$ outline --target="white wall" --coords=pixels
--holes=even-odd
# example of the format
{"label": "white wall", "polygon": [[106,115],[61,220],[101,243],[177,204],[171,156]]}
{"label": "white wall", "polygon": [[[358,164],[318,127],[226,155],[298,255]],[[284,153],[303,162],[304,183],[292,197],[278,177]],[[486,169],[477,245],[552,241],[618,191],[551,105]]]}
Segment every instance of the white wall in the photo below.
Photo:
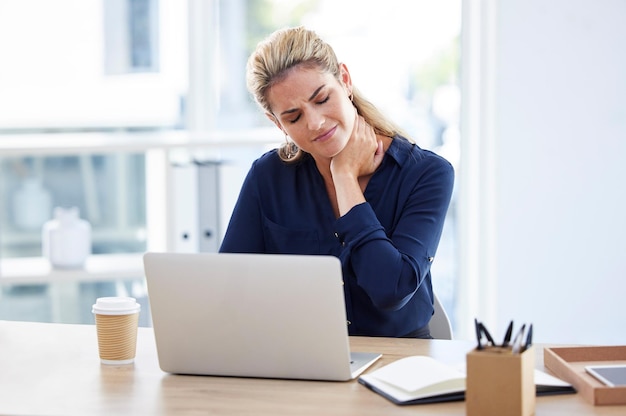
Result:
{"label": "white wall", "polygon": [[488,255],[493,256],[495,284],[495,327],[500,335],[509,320],[534,322],[536,342],[607,344],[626,344],[626,183],[626,11],[626,2],[622,0],[574,1],[566,0],[512,0],[497,2],[495,10],[495,60],[493,84],[494,186],[493,249]]}

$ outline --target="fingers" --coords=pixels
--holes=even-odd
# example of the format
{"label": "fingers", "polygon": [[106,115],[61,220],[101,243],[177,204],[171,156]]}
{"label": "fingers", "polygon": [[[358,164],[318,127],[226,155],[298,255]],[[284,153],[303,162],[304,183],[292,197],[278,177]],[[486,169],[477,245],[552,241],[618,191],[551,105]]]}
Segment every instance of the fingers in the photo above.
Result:
{"label": "fingers", "polygon": [[363,125],[365,122],[364,118],[358,114],[358,113],[355,108],[355,119],[353,128],[352,133],[352,137],[358,137],[362,135]]}
{"label": "fingers", "polygon": [[377,143],[377,148],[375,154],[376,156],[380,155],[384,153],[383,144],[382,140],[378,140]]}
{"label": "fingers", "polygon": [[383,142],[377,139],[376,133],[371,125],[361,116],[357,114],[355,116],[355,122],[350,139],[343,150],[333,158],[332,166],[333,170],[344,170],[354,172],[354,177],[358,177],[372,173],[380,164],[384,155]]}
{"label": "fingers", "polygon": [[364,140],[371,140],[373,143],[376,139],[374,129],[366,122],[364,118],[357,113],[355,123],[353,130],[353,136],[356,135],[360,138]]}

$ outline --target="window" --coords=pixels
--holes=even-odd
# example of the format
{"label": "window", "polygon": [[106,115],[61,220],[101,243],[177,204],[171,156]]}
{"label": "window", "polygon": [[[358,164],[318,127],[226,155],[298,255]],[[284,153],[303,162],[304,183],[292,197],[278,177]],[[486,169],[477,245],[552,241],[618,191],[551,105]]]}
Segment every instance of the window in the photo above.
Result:
{"label": "window", "polygon": [[104,13],[104,37],[105,69],[107,74],[123,74],[137,72],[159,72],[158,5],[157,0],[109,0],[103,3]]}
{"label": "window", "polygon": [[[16,142],[37,136],[31,151],[0,153],[0,258],[40,256],[41,252],[41,226],[58,204],[76,206],[93,227],[95,253],[142,252],[148,248],[152,224],[146,213],[154,205],[147,183],[155,178],[141,145],[147,136],[193,134],[200,138],[265,137],[274,135],[278,143],[284,138],[256,107],[245,88],[245,62],[257,42],[278,27],[303,24],[315,30],[334,47],[340,59],[349,66],[355,86],[413,136],[418,144],[441,153],[454,164],[458,163],[459,81],[461,0],[424,1],[326,0],[113,0],[24,0],[0,5],[0,111],[0,135]],[[170,160],[179,156],[226,160],[220,180],[221,222],[226,224],[248,166],[266,146],[252,139],[247,146],[215,147],[195,153],[183,150],[168,152]],[[433,272],[435,289],[449,313],[454,306],[456,269],[455,205],[453,201]],[[71,135],[72,149],[64,153],[62,143]]]}
{"label": "window", "polygon": [[[142,252],[146,247],[145,159],[142,152],[129,152],[109,146],[106,152],[98,152],[98,145],[119,133],[138,136],[146,132],[179,129],[182,123],[182,99],[186,85],[186,55],[179,52],[185,49],[185,7],[176,7],[169,2],[159,9],[158,0],[139,0],[83,1],[61,0],[50,3],[44,0],[3,3],[0,15],[0,53],[4,61],[0,71],[0,134],[4,135],[3,141],[27,142],[34,137],[45,147],[56,146],[71,137],[71,141],[93,150],[79,153],[58,149],[52,153],[36,146],[14,155],[1,157],[0,258],[41,256],[41,225],[52,216],[54,206],[76,206],[93,227],[93,253]],[[160,12],[168,14],[166,24],[160,25]],[[161,66],[161,59],[167,59],[168,63]]]}
{"label": "window", "polygon": [[14,257],[37,257],[42,255],[42,225],[51,219],[54,207],[77,207],[82,218],[87,219],[92,227],[92,246],[94,254],[146,251],[146,230],[145,171],[143,154],[118,154],[113,155],[81,155],[61,156],[5,157],[0,160],[0,170],[3,180],[3,193],[1,258]]}

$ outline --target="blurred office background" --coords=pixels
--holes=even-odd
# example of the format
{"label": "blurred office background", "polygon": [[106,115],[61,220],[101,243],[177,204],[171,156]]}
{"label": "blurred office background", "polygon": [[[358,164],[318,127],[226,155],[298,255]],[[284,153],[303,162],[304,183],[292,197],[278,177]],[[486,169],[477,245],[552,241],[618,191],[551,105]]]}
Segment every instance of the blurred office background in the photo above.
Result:
{"label": "blurred office background", "polygon": [[[510,319],[534,323],[538,342],[625,343],[626,312],[619,293],[626,270],[624,251],[626,192],[621,182],[626,158],[626,57],[621,51],[626,30],[621,23],[626,16],[626,3],[619,0],[543,2],[539,1],[277,0],[0,0],[0,307],[0,319],[91,323],[90,305],[97,296],[129,293],[146,305],[143,324],[149,325],[146,291],[141,276],[97,280],[90,276],[68,280],[62,275],[28,270],[41,259],[41,228],[56,206],[76,206],[93,227],[93,254],[98,256],[139,255],[148,250],[211,251],[218,247],[244,176],[252,160],[283,139],[254,105],[245,88],[245,60],[258,41],[278,27],[303,24],[319,32],[349,66],[356,86],[408,131],[419,145],[442,154],[456,166],[457,184],[433,272],[433,285],[452,319],[456,337],[471,339],[474,316],[501,332]],[[74,314],[58,313],[59,304],[74,303]]]}

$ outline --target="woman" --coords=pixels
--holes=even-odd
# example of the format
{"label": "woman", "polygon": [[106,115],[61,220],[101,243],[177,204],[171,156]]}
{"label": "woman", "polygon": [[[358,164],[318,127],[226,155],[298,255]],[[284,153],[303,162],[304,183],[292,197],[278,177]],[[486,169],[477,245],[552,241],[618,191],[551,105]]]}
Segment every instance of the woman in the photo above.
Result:
{"label": "woman", "polygon": [[354,88],[347,66],[338,62],[333,50],[312,31],[299,27],[279,30],[260,43],[249,59],[247,69],[248,88],[269,119],[285,134],[286,142],[281,148],[266,153],[254,162],[244,182],[221,247],[220,252],[236,252],[333,255],[341,259],[344,282],[349,335],[409,337],[430,338],[428,323],[434,311],[430,269],[439,241],[452,190],[454,177],[452,166],[442,158],[408,141],[403,134]]}

